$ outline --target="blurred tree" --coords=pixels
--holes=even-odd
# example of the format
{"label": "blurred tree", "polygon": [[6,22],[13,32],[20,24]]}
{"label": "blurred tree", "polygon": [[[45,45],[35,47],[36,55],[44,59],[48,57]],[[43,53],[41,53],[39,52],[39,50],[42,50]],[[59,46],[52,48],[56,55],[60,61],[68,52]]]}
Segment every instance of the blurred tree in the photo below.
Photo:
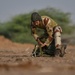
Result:
{"label": "blurred tree", "polygon": [[[71,27],[69,25],[71,22],[71,17],[70,19],[71,15],[70,13],[66,13],[58,9],[52,8],[45,8],[47,9],[43,9],[39,11],[38,12],[42,15],[46,15],[50,17],[55,20],[58,24],[59,25],[62,27],[63,31],[63,33],[66,33],[67,33],[69,31],[70,30],[71,33],[71,30],[69,27]],[[68,30],[66,31],[66,29],[69,29],[68,28],[70,29]]]}
{"label": "blurred tree", "polygon": [[[27,14],[22,14],[14,16],[11,21],[1,24],[0,22],[0,35],[3,35],[8,38],[16,42],[18,42],[25,43],[23,42],[35,43],[35,41],[31,35],[30,23],[31,21],[30,22],[31,17],[31,13],[33,12],[31,12]],[[64,33],[68,34],[72,33],[73,29],[74,31],[75,26],[72,26],[71,23],[71,17],[70,19],[71,14],[70,13],[66,13],[58,9],[52,8],[44,8],[46,9],[38,10],[38,13],[41,15],[46,15],[50,17],[56,21],[63,29],[63,33],[66,34]]]}

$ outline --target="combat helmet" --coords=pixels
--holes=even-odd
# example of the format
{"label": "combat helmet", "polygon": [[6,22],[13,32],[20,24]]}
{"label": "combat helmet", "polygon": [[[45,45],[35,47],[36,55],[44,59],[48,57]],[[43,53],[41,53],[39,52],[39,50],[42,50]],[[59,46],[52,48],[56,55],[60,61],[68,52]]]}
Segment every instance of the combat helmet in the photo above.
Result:
{"label": "combat helmet", "polygon": [[42,21],[41,17],[37,12],[33,12],[31,16],[31,21],[33,22],[38,21]]}

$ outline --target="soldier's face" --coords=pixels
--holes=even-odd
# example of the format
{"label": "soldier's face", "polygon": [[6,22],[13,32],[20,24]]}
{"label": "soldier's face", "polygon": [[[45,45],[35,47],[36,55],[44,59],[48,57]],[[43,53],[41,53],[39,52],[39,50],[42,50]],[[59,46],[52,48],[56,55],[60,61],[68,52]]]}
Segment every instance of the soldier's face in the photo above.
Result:
{"label": "soldier's face", "polygon": [[40,21],[31,22],[34,24],[32,25],[38,26],[40,23]]}

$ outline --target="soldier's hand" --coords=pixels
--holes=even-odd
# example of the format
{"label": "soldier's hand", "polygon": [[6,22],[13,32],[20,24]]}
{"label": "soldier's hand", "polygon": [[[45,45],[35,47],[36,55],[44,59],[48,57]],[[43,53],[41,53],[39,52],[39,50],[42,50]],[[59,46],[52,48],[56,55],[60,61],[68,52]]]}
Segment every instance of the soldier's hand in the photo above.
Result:
{"label": "soldier's hand", "polygon": [[38,44],[42,45],[43,44],[39,39],[37,40]]}
{"label": "soldier's hand", "polygon": [[47,46],[47,44],[45,43],[40,46],[42,47]]}

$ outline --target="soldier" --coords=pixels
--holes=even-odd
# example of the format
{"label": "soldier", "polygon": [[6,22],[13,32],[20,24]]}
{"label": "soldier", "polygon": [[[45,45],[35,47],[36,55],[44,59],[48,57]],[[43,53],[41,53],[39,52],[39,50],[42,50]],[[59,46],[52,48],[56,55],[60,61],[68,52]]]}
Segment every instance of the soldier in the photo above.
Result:
{"label": "soldier", "polygon": [[[38,45],[37,44],[35,48],[38,49],[40,46],[42,48],[46,46],[49,47],[49,45],[53,42],[51,41],[55,40],[55,44],[54,42],[55,45],[54,45],[56,49],[56,50],[60,50],[61,48],[61,36],[62,30],[60,26],[51,18],[47,16],[40,16],[37,12],[33,12],[31,15],[31,31],[33,36],[36,41],[37,41]],[[42,36],[41,36],[37,34],[42,32],[37,32],[37,28],[42,29],[43,29],[44,33]],[[43,40],[42,42],[43,38],[45,38],[44,42]]]}

